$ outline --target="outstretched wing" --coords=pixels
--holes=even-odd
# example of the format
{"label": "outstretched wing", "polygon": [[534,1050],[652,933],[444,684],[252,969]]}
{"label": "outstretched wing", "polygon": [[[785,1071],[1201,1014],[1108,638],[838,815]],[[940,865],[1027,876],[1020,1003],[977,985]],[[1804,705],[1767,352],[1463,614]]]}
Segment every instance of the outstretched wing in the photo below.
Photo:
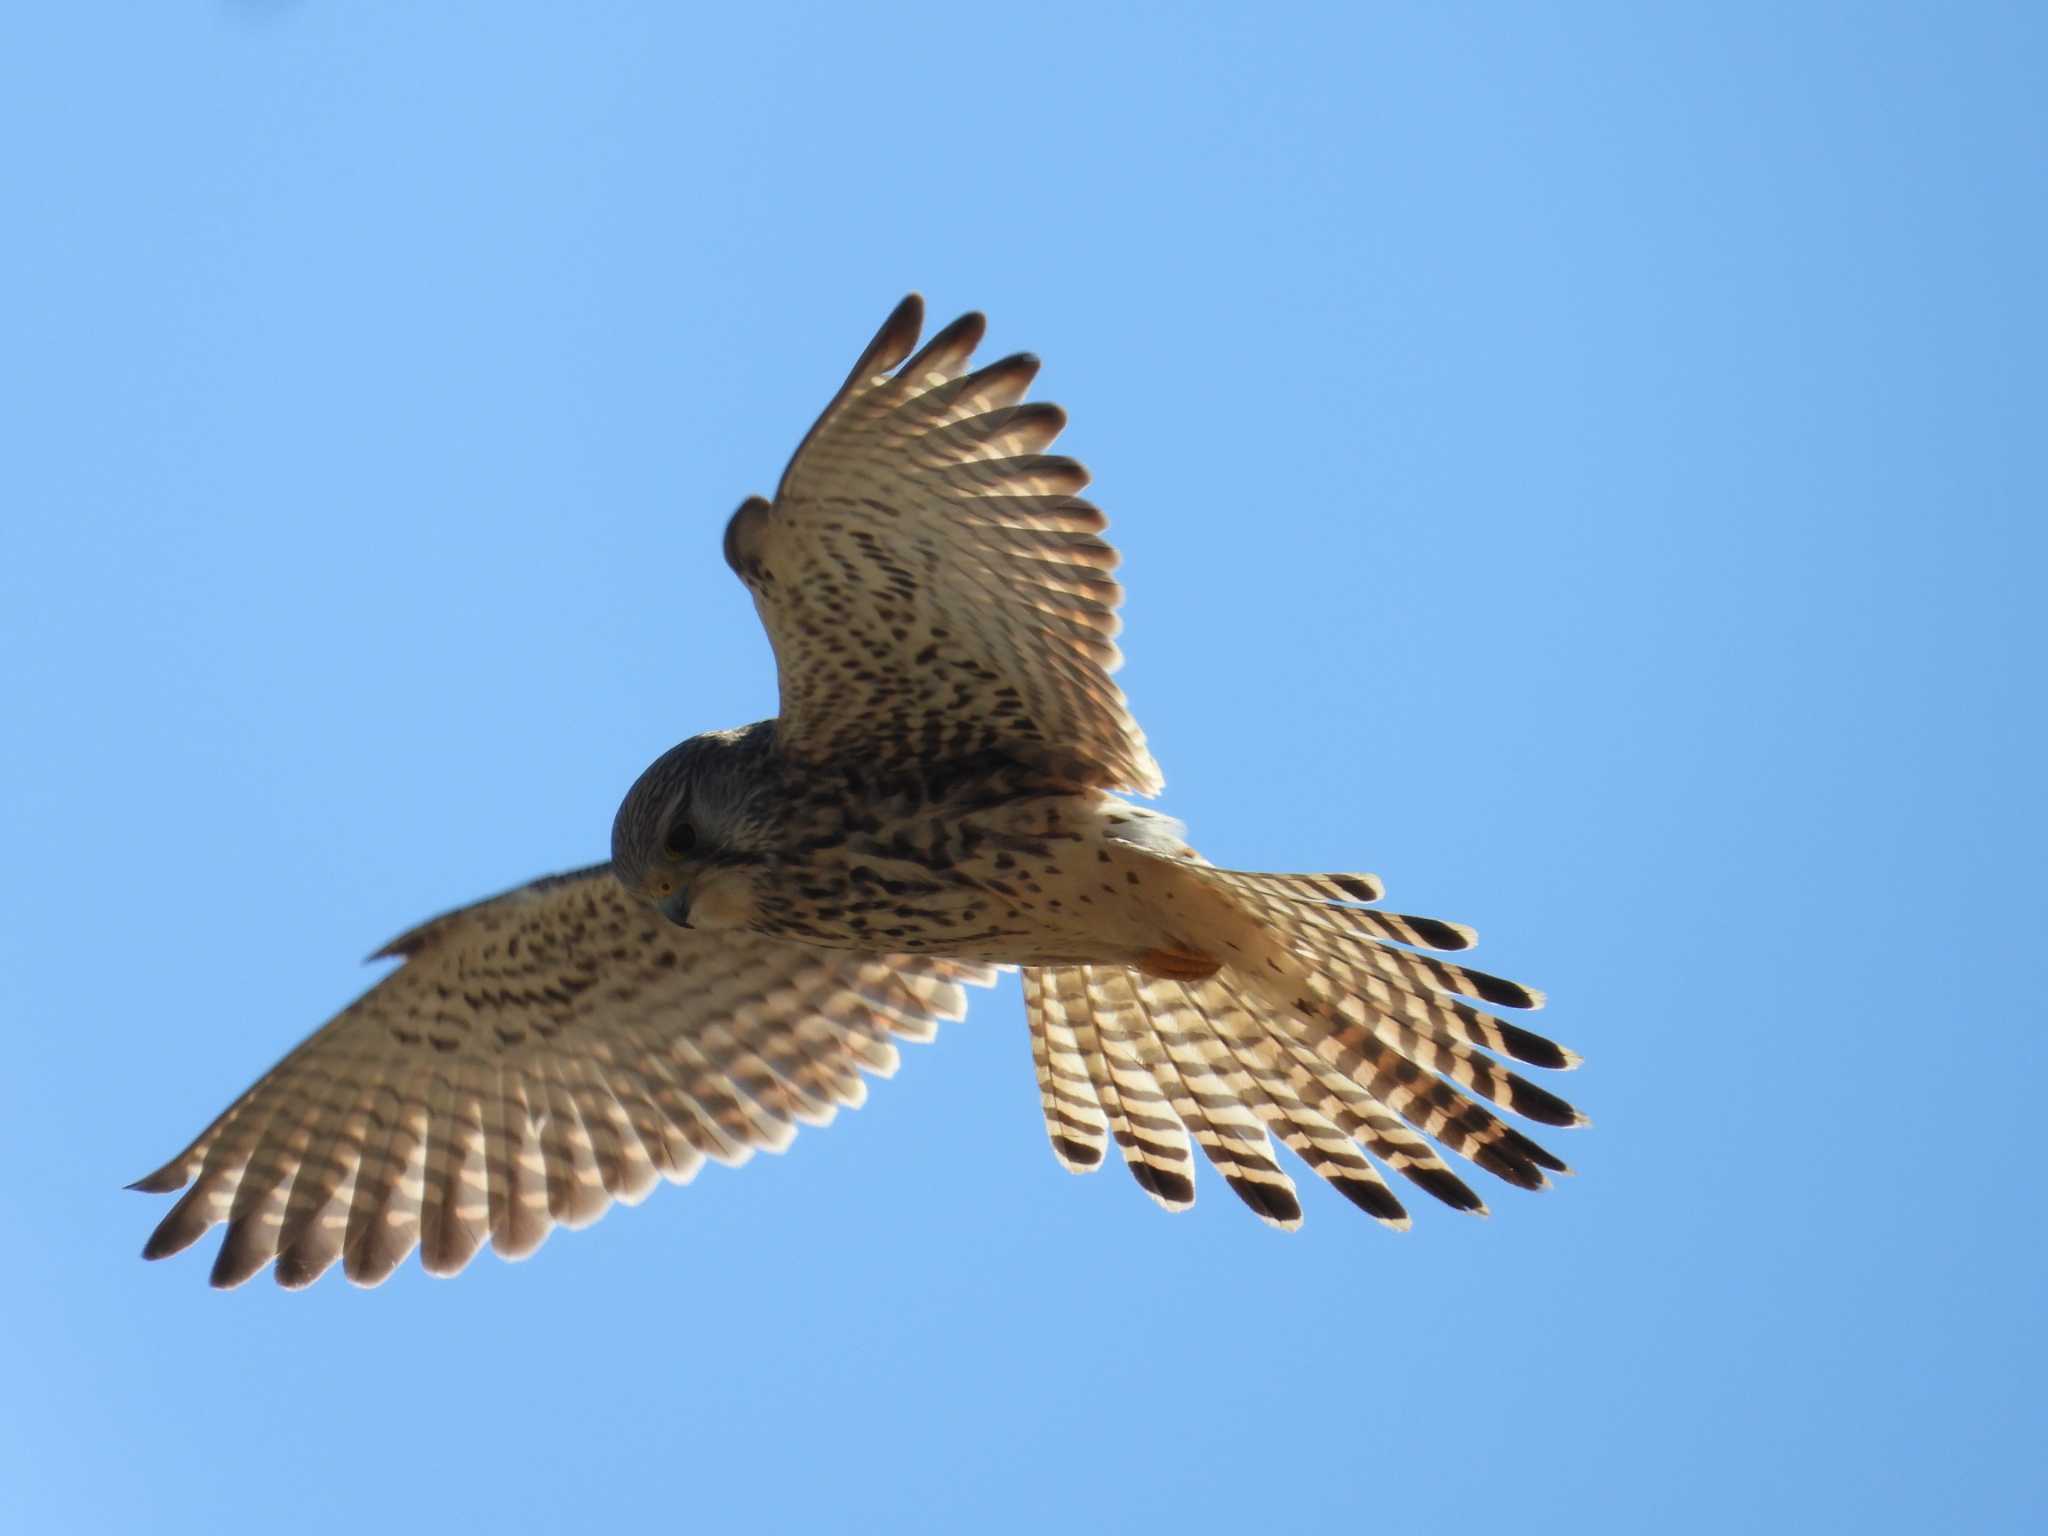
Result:
{"label": "outstretched wing", "polygon": [[1107,519],[1077,495],[1089,476],[1075,460],[1043,453],[1066,422],[1057,405],[1018,402],[1038,370],[1037,359],[1021,354],[969,371],[985,320],[970,313],[938,332],[914,357],[923,303],[913,294],[890,316],[794,456],[773,502],[750,499],[727,526],[725,557],[752,592],[777,657],[780,681],[779,745],[795,758],[935,763],[995,749],[1077,784],[1157,793],[1160,773],[1110,674],[1118,667],[1116,553],[1099,535]]}
{"label": "outstretched wing", "polygon": [[306,1286],[340,1258],[351,1281],[377,1285],[418,1245],[430,1273],[455,1274],[487,1239],[508,1259],[531,1254],[555,1224],[586,1226],[616,1199],[637,1203],[661,1177],[685,1183],[707,1159],[738,1165],[757,1148],[783,1149],[801,1124],[822,1124],[865,1097],[861,1071],[888,1076],[898,1063],[893,1037],[922,1040],[966,1009],[960,982],[991,983],[991,968],[922,957],[864,956],[737,934],[695,935],[638,906],[603,865],[537,882],[422,924],[379,952],[405,961],[252,1086],[183,1153],[133,1187],[163,1193],[191,1184],[145,1246],[151,1260],[183,1250],[216,1224],[227,1223],[211,1282],[236,1286],[272,1260],[281,1284]]}

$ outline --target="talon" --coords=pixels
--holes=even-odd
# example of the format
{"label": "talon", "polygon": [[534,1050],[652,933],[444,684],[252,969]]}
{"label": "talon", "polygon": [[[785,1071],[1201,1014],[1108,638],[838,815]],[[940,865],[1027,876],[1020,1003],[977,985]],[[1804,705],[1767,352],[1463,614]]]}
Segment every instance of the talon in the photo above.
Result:
{"label": "talon", "polygon": [[1136,959],[1136,967],[1150,976],[1179,981],[1199,981],[1215,975],[1221,968],[1221,962],[1210,956],[1194,951],[1164,948],[1155,948],[1141,952]]}

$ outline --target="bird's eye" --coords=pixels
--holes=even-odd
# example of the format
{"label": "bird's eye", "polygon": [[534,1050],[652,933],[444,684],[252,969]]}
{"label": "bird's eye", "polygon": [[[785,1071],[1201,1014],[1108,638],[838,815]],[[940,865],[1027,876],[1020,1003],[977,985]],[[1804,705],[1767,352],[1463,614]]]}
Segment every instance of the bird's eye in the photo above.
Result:
{"label": "bird's eye", "polygon": [[671,826],[665,839],[665,847],[670,854],[677,857],[684,857],[694,849],[697,839],[696,830],[687,817],[679,817]]}

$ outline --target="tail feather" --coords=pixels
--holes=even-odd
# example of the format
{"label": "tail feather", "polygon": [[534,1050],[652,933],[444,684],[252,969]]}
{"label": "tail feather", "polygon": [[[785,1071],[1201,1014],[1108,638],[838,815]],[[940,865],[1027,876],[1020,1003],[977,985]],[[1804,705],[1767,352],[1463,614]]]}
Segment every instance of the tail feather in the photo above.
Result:
{"label": "tail feather", "polygon": [[1439,919],[1368,909],[1358,904],[1380,900],[1384,890],[1376,876],[1255,874],[1217,870],[1218,881],[1253,896],[1290,903],[1297,922],[1338,932],[1356,930],[1400,943],[1431,949],[1457,951],[1471,948],[1477,943],[1477,932],[1466,925]]}
{"label": "tail feather", "polygon": [[[1173,1107],[1209,1161],[1244,1203],[1264,1220],[1289,1230],[1299,1225],[1302,1215],[1295,1186],[1274,1159],[1265,1124],[1247,1101],[1250,1075],[1219,1039],[1186,985],[1170,982],[1150,983],[1140,1007],[1160,1054],[1151,1065],[1172,1098]],[[1134,984],[1135,972],[1114,972],[1128,985]]]}
{"label": "tail feather", "polygon": [[1078,1045],[1114,1138],[1136,1183],[1168,1210],[1185,1209],[1194,1199],[1192,1154],[1187,1131],[1171,1110],[1164,1093],[1131,1044],[1114,996],[1092,984],[1096,979],[1089,968],[1065,968],[1045,973],[1055,982],[1066,1003]]}
{"label": "tail feather", "polygon": [[1284,1018],[1269,1021],[1268,1030],[1284,1037],[1305,1094],[1314,1091],[1318,1107],[1372,1156],[1446,1205],[1483,1215],[1488,1211],[1482,1199],[1446,1164],[1429,1142],[1345,1073],[1324,1061],[1309,1045],[1285,1028]]}
{"label": "tail feather", "polygon": [[1074,1024],[1069,1020],[1065,989],[1058,984],[1064,973],[1027,968],[1022,975],[1027,1010],[1035,1025],[1030,1033],[1034,1065],[1040,1086],[1042,1106],[1055,1156],[1071,1172],[1091,1171],[1102,1163],[1109,1134],[1108,1120]]}
{"label": "tail feather", "polygon": [[1355,931],[1368,936],[1425,949],[1459,952],[1476,946],[1478,933],[1468,926],[1441,919],[1356,907],[1334,907],[1296,902],[1296,920],[1306,926],[1329,929],[1336,932]]}
{"label": "tail feather", "polygon": [[1371,1036],[1360,1039],[1347,1028],[1318,1043],[1319,1054],[1333,1044],[1337,1049],[1326,1056],[1379,1102],[1443,1146],[1504,1179],[1525,1188],[1542,1188],[1547,1182],[1538,1163],[1523,1148],[1533,1145],[1484,1108]]}
{"label": "tail feather", "polygon": [[1376,875],[1364,873],[1281,873],[1228,870],[1203,865],[1213,882],[1286,900],[1332,905],[1375,902],[1384,897],[1384,884]]}
{"label": "tail feather", "polygon": [[[1539,991],[1499,977],[1409,950],[1391,947],[1384,939],[1439,948],[1453,946],[1427,944],[1417,924],[1452,929],[1439,920],[1414,918],[1328,904],[1262,887],[1233,892],[1240,906],[1259,915],[1280,934],[1320,955],[1338,952],[1374,970],[1392,986],[1422,995],[1456,994],[1515,1009],[1541,1009],[1545,996]],[[1473,931],[1459,925],[1455,933],[1469,936]],[[1407,927],[1415,936],[1403,937],[1396,929]]]}
{"label": "tail feather", "polygon": [[1396,945],[1464,948],[1473,936],[1462,925],[1362,909],[1381,889],[1370,876],[1261,874],[1216,870],[1193,859],[1144,850],[1182,881],[1179,917],[1200,911],[1192,939],[1228,961],[1207,980],[1168,979],[1114,966],[1066,966],[1026,970],[1026,998],[1049,1135],[1064,1166],[1083,1172],[1100,1163],[1104,1127],[1148,1190],[1163,1172],[1177,1177],[1169,1209],[1192,1203],[1190,1137],[1246,1203],[1268,1220],[1290,1228],[1300,1220],[1296,1192],[1270,1150],[1273,1135],[1367,1214],[1401,1228],[1409,1218],[1372,1159],[1454,1208],[1484,1213],[1486,1205],[1440,1157],[1431,1141],[1521,1188],[1541,1189],[1567,1165],[1479,1101],[1555,1126],[1585,1123],[1572,1106],[1485,1053],[1556,1069],[1578,1064],[1572,1052],[1460,1000],[1468,997],[1518,1009],[1540,1007],[1540,992]]}
{"label": "tail feather", "polygon": [[1578,1066],[1579,1057],[1547,1038],[1484,1012],[1448,994],[1455,989],[1476,996],[1482,982],[1497,994],[1509,993],[1528,999],[1527,1007],[1541,1006],[1542,995],[1520,985],[1363,938],[1340,921],[1361,913],[1290,902],[1267,895],[1246,894],[1239,903],[1273,932],[1287,937],[1339,991],[1358,998],[1360,1006],[1398,1016],[1437,1043],[1447,1046],[1478,1046],[1532,1064],[1561,1070]]}
{"label": "tail feather", "polygon": [[1490,974],[1441,960],[1434,956],[1326,929],[1309,929],[1297,921],[1289,923],[1285,934],[1324,964],[1341,955],[1377,975],[1390,986],[1423,997],[1454,994],[1517,1010],[1535,1010],[1545,1006],[1542,992]]}
{"label": "tail feather", "polygon": [[1295,1080],[1303,1075],[1285,1050],[1225,989],[1181,986],[1187,1004],[1211,1026],[1240,1070],[1235,1088],[1267,1128],[1319,1176],[1369,1215],[1400,1230],[1410,1225],[1406,1211],[1369,1160],[1359,1150],[1350,1134],[1305,1102]]}
{"label": "tail feather", "polygon": [[1538,1122],[1561,1126],[1577,1126],[1583,1119],[1568,1102],[1513,1072],[1504,1070],[1492,1058],[1430,1026],[1426,1017],[1419,1026],[1397,1012],[1371,1007],[1356,994],[1338,991],[1325,973],[1310,979],[1311,1000],[1319,1007],[1331,1010],[1345,1021],[1345,1028],[1360,1027],[1370,1031],[1382,1045],[1411,1063],[1439,1074],[1495,1104]]}

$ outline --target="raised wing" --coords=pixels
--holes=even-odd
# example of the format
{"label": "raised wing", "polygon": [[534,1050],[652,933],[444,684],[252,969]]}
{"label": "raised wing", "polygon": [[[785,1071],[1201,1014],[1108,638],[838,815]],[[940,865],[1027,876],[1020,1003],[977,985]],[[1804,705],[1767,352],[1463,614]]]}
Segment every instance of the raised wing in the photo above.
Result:
{"label": "raised wing", "polygon": [[418,1245],[430,1273],[455,1274],[487,1239],[508,1259],[532,1253],[556,1223],[575,1228],[596,1220],[615,1199],[637,1204],[661,1177],[686,1183],[707,1158],[736,1166],[758,1149],[782,1150],[801,1124],[821,1125],[865,1097],[862,1071],[886,1077],[897,1065],[896,1037],[922,1041],[966,1009],[960,982],[991,983],[991,968],[922,957],[861,956],[728,933],[700,937],[638,906],[603,865],[539,881],[421,925],[379,952],[405,963],[309,1038],[238,1099],[186,1151],[132,1187],[161,1193],[192,1185],[149,1238],[145,1258],[172,1255],[226,1222],[211,1283],[233,1287],[272,1261],[281,1284],[306,1286],[340,1258],[351,1281],[377,1285]]}
{"label": "raised wing", "polygon": [[995,749],[1073,783],[1157,793],[1162,777],[1110,674],[1118,667],[1116,552],[1099,535],[1107,519],[1076,494],[1089,478],[1078,462],[1043,453],[1065,424],[1064,412],[1049,403],[1018,403],[1039,368],[1036,358],[1020,354],[968,371],[985,321],[970,313],[940,331],[908,362],[922,325],[922,301],[912,294],[891,315],[793,457],[774,501],[749,500],[727,526],[725,558],[751,590],[776,654],[780,679],[779,743],[792,757],[938,763]]}

